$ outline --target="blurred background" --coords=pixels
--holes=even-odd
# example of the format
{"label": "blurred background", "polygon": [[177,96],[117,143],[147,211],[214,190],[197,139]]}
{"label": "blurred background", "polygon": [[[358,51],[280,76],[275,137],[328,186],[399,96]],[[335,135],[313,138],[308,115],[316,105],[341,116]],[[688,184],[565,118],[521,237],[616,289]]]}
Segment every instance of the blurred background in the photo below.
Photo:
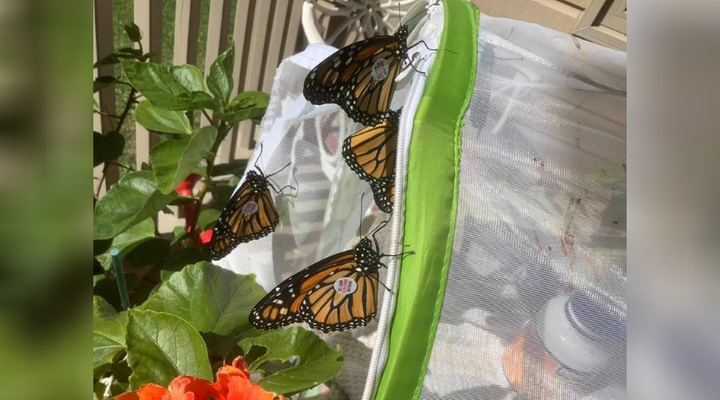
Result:
{"label": "blurred background", "polygon": [[[247,83],[267,89],[278,61],[304,47],[307,41],[297,16],[302,10],[301,0],[275,1],[159,1],[5,0],[0,2],[0,331],[0,399],[90,398],[90,306],[82,287],[90,286],[87,271],[91,203],[88,194],[91,151],[90,125],[104,130],[102,118],[90,121],[89,97],[94,61],[123,45],[122,24],[134,20],[141,28],[148,48],[157,53],[157,63],[191,62],[203,68],[213,55],[245,31],[243,59],[261,59],[259,69],[243,68]],[[627,34],[633,37],[629,73],[629,244],[632,325],[629,350],[629,389],[634,399],[718,398],[720,378],[720,323],[717,310],[720,305],[720,187],[720,112],[720,5],[714,0],[661,1],[634,0]],[[625,47],[626,37],[618,25],[625,14],[625,1],[567,0],[474,0],[486,14],[534,22],[617,48]],[[139,138],[152,141],[133,125],[126,135],[126,156],[117,163],[142,167]],[[224,154],[240,159],[253,145],[251,132],[236,137]],[[107,111],[114,100],[123,96],[122,89],[109,86],[98,94],[99,104]],[[104,187],[98,181],[102,171],[94,171],[93,194]],[[122,168],[107,171],[106,182],[119,177]],[[226,42],[213,32],[227,32]],[[179,26],[177,20],[193,22]]]}

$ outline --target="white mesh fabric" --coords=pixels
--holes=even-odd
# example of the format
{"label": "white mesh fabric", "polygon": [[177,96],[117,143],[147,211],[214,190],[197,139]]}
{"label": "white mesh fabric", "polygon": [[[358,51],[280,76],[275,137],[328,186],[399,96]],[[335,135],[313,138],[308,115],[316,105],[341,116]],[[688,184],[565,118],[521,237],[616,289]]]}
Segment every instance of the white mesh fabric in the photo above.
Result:
{"label": "white mesh fabric", "polygon": [[[366,233],[380,222],[389,219],[388,215],[379,211],[373,202],[370,186],[349,169],[341,154],[342,141],[362,127],[355,123],[336,105],[314,106],[305,100],[302,94],[303,83],[309,71],[337,49],[325,45],[311,45],[304,51],[283,61],[276,72],[268,110],[262,122],[258,144],[249,163],[249,170],[256,164],[267,174],[275,173],[289,163],[290,167],[270,179],[278,186],[292,185],[298,191],[287,189],[274,198],[281,220],[274,233],[261,239],[240,245],[215,264],[242,274],[254,273],[258,282],[268,291],[287,278],[319,260],[351,248],[359,239],[357,235],[361,216],[363,216],[362,233]],[[316,330],[333,348],[337,343],[342,346],[345,365],[340,375],[327,385],[332,391],[333,398],[360,399],[364,390],[377,323],[373,321],[366,327],[347,332],[325,335]],[[397,109],[403,104],[410,78],[398,83],[391,109]],[[390,231],[389,225],[376,236],[382,249],[387,253]],[[382,293],[378,298],[378,310],[382,302]],[[365,199],[361,211],[360,200],[363,194]],[[260,143],[263,149],[262,156],[259,151]],[[380,270],[382,281],[385,272]]]}
{"label": "white mesh fabric", "polygon": [[527,351],[521,367],[527,386],[521,389],[510,384],[503,356],[526,328],[537,323],[551,298],[566,293],[583,292],[600,294],[592,298],[620,321],[625,319],[626,221],[626,110],[625,79],[626,55],[533,24],[480,16],[479,56],[474,92],[464,120],[459,181],[459,196],[453,252],[439,325],[421,395],[421,399],[625,399],[625,357],[622,346],[614,347],[613,362],[588,379],[596,381],[591,389],[580,390],[552,377],[532,357],[547,350],[542,345]]}

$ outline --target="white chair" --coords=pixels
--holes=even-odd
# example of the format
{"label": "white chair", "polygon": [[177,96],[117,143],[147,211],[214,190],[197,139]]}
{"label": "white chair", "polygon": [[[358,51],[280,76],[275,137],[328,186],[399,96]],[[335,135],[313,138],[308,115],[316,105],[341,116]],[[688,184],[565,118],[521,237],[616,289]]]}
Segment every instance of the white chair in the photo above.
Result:
{"label": "white chair", "polygon": [[[401,19],[418,0],[304,0],[302,16],[302,25],[304,33],[310,43],[346,44],[378,35],[386,35],[393,32]],[[341,17],[340,21],[333,21],[332,27],[330,21],[331,17]]]}

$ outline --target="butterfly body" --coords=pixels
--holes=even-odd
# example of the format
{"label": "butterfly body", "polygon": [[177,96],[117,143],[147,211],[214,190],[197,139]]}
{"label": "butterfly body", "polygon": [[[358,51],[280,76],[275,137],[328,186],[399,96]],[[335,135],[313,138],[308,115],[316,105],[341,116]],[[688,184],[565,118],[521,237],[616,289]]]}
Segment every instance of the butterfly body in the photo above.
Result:
{"label": "butterfly body", "polygon": [[380,262],[381,254],[368,238],[363,238],[353,249],[339,253],[318,262],[290,277],[265,296],[253,309],[250,315],[250,322],[256,329],[269,330],[298,322],[306,322],[313,328],[324,332],[343,331],[365,325],[375,317],[379,274],[379,269],[385,266]]}
{"label": "butterfly body", "polygon": [[247,173],[246,181],[252,190],[256,193],[261,193],[268,189],[269,184],[266,178],[260,174],[252,170]]}
{"label": "butterfly body", "polygon": [[395,89],[395,79],[400,72],[408,51],[407,43],[408,29],[402,24],[394,35],[373,37],[347,46],[339,50],[316,66],[308,75],[304,83],[303,92],[307,100],[316,105],[331,103],[337,104],[355,121],[367,126],[375,126],[384,119]]}

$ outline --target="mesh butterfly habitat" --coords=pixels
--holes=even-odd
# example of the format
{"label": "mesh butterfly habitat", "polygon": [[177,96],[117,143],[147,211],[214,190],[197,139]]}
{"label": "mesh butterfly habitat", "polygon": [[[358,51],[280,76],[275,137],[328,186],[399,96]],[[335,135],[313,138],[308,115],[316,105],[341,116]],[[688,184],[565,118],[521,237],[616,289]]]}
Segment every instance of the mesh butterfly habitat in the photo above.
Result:
{"label": "mesh butterfly habitat", "polygon": [[[482,15],[473,4],[462,0],[422,1],[407,14],[393,35],[372,38],[339,48],[317,43],[282,61],[277,70],[255,149],[244,175],[217,220],[209,246],[213,264],[245,277],[253,273],[258,295],[232,318],[243,319],[246,329],[235,341],[259,385],[269,392],[302,398],[360,399],[626,399],[625,372],[626,324],[626,55],[532,24]],[[310,391],[282,391],[282,384],[312,376],[312,369],[332,364],[340,367],[326,380],[314,381]],[[321,355],[305,365],[304,356],[276,355],[284,339],[272,333],[290,330],[296,334],[286,347],[316,346]],[[191,297],[192,275],[175,289],[178,298]],[[217,299],[199,298],[186,306],[200,310]],[[227,346],[225,334],[207,346]],[[310,343],[309,331],[326,342]],[[224,285],[221,271],[213,284]]]}

